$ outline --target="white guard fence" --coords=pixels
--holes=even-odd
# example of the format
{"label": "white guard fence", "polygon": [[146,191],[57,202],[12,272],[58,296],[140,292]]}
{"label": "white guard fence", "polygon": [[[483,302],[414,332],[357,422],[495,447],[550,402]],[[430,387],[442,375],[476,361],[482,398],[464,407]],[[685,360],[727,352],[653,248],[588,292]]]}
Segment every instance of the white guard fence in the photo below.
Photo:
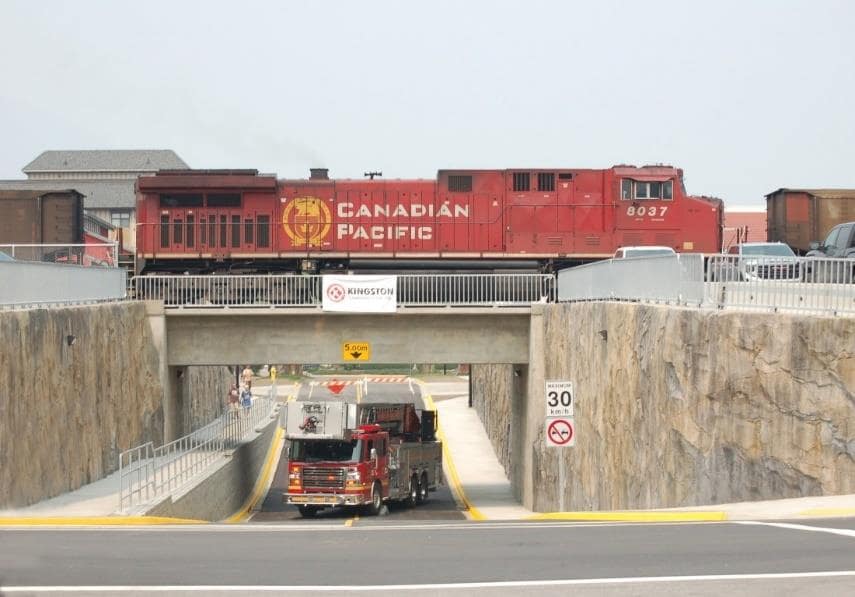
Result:
{"label": "white guard fence", "polygon": [[222,460],[226,452],[237,447],[249,433],[266,420],[272,418],[277,404],[275,383],[273,384],[267,397],[253,397],[252,404],[249,408],[241,408],[236,412],[227,411],[211,423],[185,436],[156,448],[151,442],[123,452],[119,456],[119,477],[120,481],[119,510],[125,512],[136,506],[150,503],[174,492],[203,473],[212,465]]}
{"label": "white guard fence", "polygon": [[[98,266],[105,267],[118,267],[118,241],[109,243],[65,244],[0,244],[0,253],[4,253],[8,257],[16,261],[39,262],[69,264],[90,267]],[[0,261],[5,258],[0,254]]]}
{"label": "white guard fence", "polygon": [[[322,275],[250,275],[220,276],[198,275],[189,276],[161,275],[147,275],[133,277],[131,298],[142,300],[162,300],[167,307],[193,306],[198,307],[320,307],[322,303]],[[397,276],[397,298],[399,306],[407,307],[430,306],[515,306],[548,301],[554,299],[555,277],[551,274],[525,273],[503,274],[406,274]]]}
{"label": "white guard fence", "polygon": [[855,315],[855,259],[733,257],[725,255],[680,254],[676,255],[607,260],[561,271],[558,275],[558,301],[626,300],[715,308],[731,308],[801,312],[832,315]]}
{"label": "white guard fence", "polygon": [[127,271],[121,268],[87,267],[75,265],[17,261],[0,261],[0,308],[21,308],[54,304],[74,304],[122,300],[126,297]]}

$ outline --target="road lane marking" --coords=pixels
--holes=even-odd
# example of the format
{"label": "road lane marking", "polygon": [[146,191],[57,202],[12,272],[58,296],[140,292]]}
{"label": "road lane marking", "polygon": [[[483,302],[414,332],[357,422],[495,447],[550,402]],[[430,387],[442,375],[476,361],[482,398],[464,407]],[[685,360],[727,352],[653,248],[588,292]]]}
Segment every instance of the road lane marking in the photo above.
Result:
{"label": "road lane marking", "polygon": [[226,519],[226,523],[238,523],[246,521],[259,501],[265,493],[273,470],[273,465],[281,451],[284,440],[284,430],[277,425],[277,429],[270,447],[260,474],[257,480],[252,492],[238,511]]}
{"label": "road lane marking", "polygon": [[[441,422],[437,421],[437,433],[442,445],[442,451],[448,474],[448,479],[450,483],[450,488],[455,499],[465,509],[465,513],[470,519],[478,521],[488,520],[468,499],[464,491],[448,446],[448,442],[442,430]],[[416,380],[422,391],[422,398],[426,406],[431,410],[438,412],[430,394],[426,393],[423,382]]]}
{"label": "road lane marking", "polygon": [[525,518],[529,520],[606,521],[645,522],[690,522],[713,521],[727,521],[727,514],[723,511],[585,511],[581,512],[557,512],[536,514]]}
{"label": "road lane marking", "polygon": [[352,527],[354,523],[358,521],[360,516],[356,515],[351,518],[347,520],[344,524],[345,527]]}
{"label": "road lane marking", "polygon": [[3,591],[8,593],[49,592],[75,593],[80,592],[148,592],[152,593],[175,592],[321,592],[388,592],[463,589],[480,589],[526,587],[539,587],[673,583],[703,581],[764,580],[855,577],[855,570],[779,573],[760,573],[708,575],[622,577],[544,580],[470,582],[382,585],[170,585],[158,586],[144,585],[32,586],[4,586]]}
{"label": "road lane marking", "polygon": [[768,526],[792,530],[820,532],[855,538],[855,529],[843,529],[827,527],[821,527],[806,525],[789,523],[754,521],[733,521],[734,523],[744,525]]}

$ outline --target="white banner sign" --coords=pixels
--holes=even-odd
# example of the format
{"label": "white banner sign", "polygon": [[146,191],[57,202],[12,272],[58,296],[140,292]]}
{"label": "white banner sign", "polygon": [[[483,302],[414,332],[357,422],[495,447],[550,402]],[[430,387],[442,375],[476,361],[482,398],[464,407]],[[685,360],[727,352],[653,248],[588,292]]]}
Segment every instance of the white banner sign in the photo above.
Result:
{"label": "white banner sign", "polygon": [[397,276],[354,275],[348,276],[324,275],[323,280],[323,298],[322,307],[324,311],[374,313],[384,313],[395,312],[397,307]]}

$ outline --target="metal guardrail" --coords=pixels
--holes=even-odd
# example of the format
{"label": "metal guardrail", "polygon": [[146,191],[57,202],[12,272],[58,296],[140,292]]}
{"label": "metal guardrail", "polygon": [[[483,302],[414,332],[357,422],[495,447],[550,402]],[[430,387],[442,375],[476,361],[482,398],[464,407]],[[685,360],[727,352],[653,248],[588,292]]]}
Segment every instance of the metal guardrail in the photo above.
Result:
{"label": "metal guardrail", "polygon": [[[85,266],[118,267],[118,242],[110,242],[108,243],[67,244],[0,244],[0,251],[15,261],[41,262],[63,264],[69,264]],[[4,259],[0,255],[0,260]]]}
{"label": "metal guardrail", "polygon": [[[322,303],[322,275],[261,275],[205,276],[146,275],[133,277],[133,298],[140,300],[162,300],[167,307],[320,307]],[[405,274],[397,276],[397,305],[404,307],[435,306],[515,306],[548,301],[554,298],[555,278],[552,274]]]}
{"label": "metal guardrail", "polygon": [[227,411],[211,423],[185,436],[158,447],[150,442],[123,452],[119,456],[119,511],[126,511],[136,506],[152,502],[181,488],[222,458],[226,451],[236,448],[247,434],[272,415],[277,403],[276,385],[275,381],[266,397],[254,397],[250,407],[236,412]]}
{"label": "metal guardrail", "polygon": [[801,312],[834,315],[855,315],[855,260],[822,258],[740,258],[727,255],[684,254],[680,255],[607,260],[561,271],[558,275],[558,301],[574,301],[617,300],[651,302],[722,309],[729,308]]}

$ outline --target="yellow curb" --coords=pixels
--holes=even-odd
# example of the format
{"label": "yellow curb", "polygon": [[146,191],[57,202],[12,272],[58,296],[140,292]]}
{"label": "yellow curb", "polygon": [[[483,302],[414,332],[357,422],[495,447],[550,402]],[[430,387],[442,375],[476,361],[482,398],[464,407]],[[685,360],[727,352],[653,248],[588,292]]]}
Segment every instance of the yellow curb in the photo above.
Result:
{"label": "yellow curb", "polygon": [[537,514],[526,518],[526,520],[556,520],[579,521],[610,521],[633,522],[688,522],[711,521],[722,521],[727,520],[727,512],[719,511],[665,512],[659,511],[599,511],[597,512],[556,512]]}
{"label": "yellow curb", "polygon": [[281,450],[284,439],[284,430],[279,426],[275,435],[268,452],[260,475],[252,492],[239,510],[224,521],[227,523],[237,523],[244,522],[249,516],[263,495],[268,483],[273,468],[273,464],[276,460],[276,456]]}
{"label": "yellow curb", "polygon": [[204,520],[150,516],[110,516],[96,517],[0,517],[0,526],[99,526],[110,525],[114,526],[135,525],[168,525],[209,524]]}
{"label": "yellow curb", "polygon": [[[456,499],[465,509],[470,519],[478,521],[488,520],[468,499],[464,491],[451,455],[448,444],[441,427],[441,423],[437,422],[437,433],[442,445],[442,449],[452,493]],[[423,392],[422,396],[426,405],[432,410],[436,411],[436,407],[431,396]],[[414,378],[424,391],[424,382],[418,379]]]}
{"label": "yellow curb", "polygon": [[827,516],[831,517],[838,516],[855,516],[855,508],[815,508],[802,511],[797,514],[800,516],[811,516],[820,517]]}

